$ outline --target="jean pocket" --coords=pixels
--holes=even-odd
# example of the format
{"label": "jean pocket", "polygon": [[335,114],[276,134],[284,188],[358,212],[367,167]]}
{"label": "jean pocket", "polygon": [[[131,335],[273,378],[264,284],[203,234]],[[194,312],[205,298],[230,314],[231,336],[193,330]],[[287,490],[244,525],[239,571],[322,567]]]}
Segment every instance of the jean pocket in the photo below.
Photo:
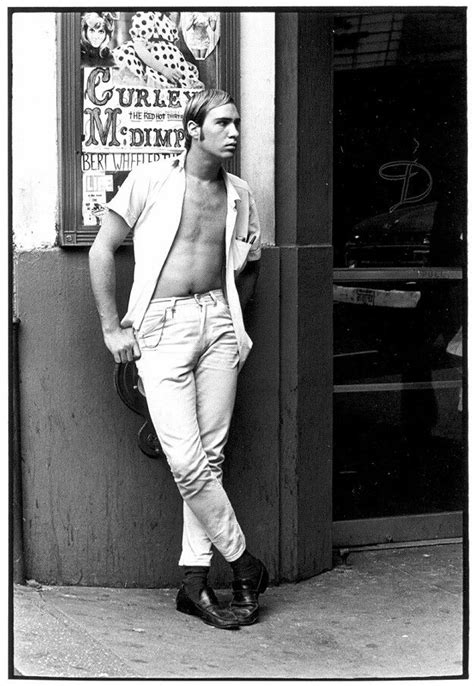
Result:
{"label": "jean pocket", "polygon": [[215,304],[216,306],[216,314],[218,314],[218,316],[230,317],[231,315],[229,306],[227,300],[223,299],[218,299]]}
{"label": "jean pocket", "polygon": [[141,327],[136,334],[140,349],[153,349],[157,347],[161,339],[166,321],[166,311],[162,312],[154,313],[146,315]]}

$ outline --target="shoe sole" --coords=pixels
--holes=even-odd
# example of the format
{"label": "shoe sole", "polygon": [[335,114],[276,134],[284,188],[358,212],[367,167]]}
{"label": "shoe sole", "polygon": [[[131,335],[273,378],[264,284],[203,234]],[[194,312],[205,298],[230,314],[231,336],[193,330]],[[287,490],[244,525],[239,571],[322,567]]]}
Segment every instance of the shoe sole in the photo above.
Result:
{"label": "shoe sole", "polygon": [[252,618],[245,620],[246,619],[239,620],[239,625],[242,626],[250,626],[258,622],[259,620],[259,616],[258,614]]}

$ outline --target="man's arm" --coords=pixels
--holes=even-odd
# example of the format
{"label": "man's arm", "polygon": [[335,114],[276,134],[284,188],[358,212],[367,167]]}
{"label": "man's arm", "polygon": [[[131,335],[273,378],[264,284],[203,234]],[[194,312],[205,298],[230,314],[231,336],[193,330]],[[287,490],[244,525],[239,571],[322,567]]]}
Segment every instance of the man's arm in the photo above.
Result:
{"label": "man's arm", "polygon": [[115,212],[109,210],[104,217],[101,228],[89,252],[89,264],[92,288],[101,323],[105,344],[114,357],[115,362],[128,362],[141,356],[132,328],[121,328],[116,302],[116,283],[115,252],[130,230],[126,222]]}
{"label": "man's arm", "polygon": [[251,261],[248,261],[245,267],[236,278],[236,284],[241,304],[242,310],[244,309],[254,294],[255,289],[260,269],[260,260],[255,260]]}

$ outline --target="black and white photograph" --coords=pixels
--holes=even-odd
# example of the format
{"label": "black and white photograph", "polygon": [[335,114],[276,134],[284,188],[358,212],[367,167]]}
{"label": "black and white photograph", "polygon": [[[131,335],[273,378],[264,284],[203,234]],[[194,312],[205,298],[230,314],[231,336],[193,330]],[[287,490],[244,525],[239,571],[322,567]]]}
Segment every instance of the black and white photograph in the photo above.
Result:
{"label": "black and white photograph", "polygon": [[471,14],[467,4],[168,5],[57,3],[43,7],[22,1],[5,9],[8,43],[8,523],[8,679],[64,681],[302,681],[467,680],[469,676],[468,269],[468,42]]}

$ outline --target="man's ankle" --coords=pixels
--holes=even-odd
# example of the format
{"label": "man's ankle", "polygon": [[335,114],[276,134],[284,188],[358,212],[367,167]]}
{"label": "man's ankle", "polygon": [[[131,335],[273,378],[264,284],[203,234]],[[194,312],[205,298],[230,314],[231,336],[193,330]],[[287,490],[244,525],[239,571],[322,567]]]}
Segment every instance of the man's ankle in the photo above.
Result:
{"label": "man's ankle", "polygon": [[260,572],[258,560],[251,554],[246,549],[241,556],[230,564],[235,578],[252,578],[259,575]]}
{"label": "man's ankle", "polygon": [[207,579],[209,571],[209,567],[201,566],[184,566],[184,574],[183,583],[186,593],[193,601],[198,602],[200,598],[200,593],[207,585]]}

